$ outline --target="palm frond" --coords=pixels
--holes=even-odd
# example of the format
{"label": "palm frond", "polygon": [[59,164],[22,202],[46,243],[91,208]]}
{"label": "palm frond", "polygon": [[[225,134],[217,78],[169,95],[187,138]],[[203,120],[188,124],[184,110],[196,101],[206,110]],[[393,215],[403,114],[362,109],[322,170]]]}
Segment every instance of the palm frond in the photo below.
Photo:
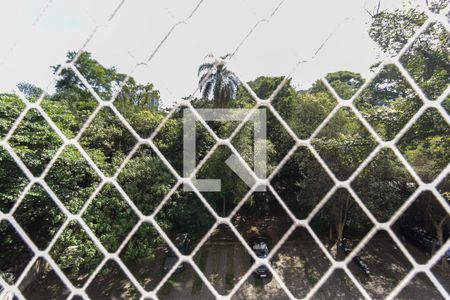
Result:
{"label": "palm frond", "polygon": [[204,63],[201,65],[200,66],[198,70],[198,77],[203,71],[208,70],[212,70],[215,65],[214,63]]}

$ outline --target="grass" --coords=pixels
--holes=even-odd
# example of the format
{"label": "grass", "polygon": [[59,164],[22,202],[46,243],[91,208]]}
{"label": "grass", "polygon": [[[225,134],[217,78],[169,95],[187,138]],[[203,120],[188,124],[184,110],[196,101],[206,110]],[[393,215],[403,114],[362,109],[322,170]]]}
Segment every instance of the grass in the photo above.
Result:
{"label": "grass", "polygon": [[314,270],[307,261],[303,261],[303,266],[306,277],[308,281],[311,285],[313,285],[318,282],[319,279]]}
{"label": "grass", "polygon": [[158,293],[158,294],[166,296],[169,295],[174,283],[173,280],[172,280],[169,278],[164,285],[163,285]]}
{"label": "grass", "polygon": [[227,293],[231,291],[234,286],[235,283],[233,271],[227,271],[225,277],[225,288]]}
{"label": "grass", "polygon": [[264,292],[264,285],[263,280],[259,278],[255,278],[255,285],[254,283],[256,293],[259,294],[263,294]]}

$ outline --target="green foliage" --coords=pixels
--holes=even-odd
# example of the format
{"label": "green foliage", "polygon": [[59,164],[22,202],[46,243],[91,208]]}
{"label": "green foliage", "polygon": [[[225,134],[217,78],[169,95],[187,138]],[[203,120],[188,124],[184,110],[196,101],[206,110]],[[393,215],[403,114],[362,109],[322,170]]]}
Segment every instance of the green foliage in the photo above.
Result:
{"label": "green foliage", "polygon": [[[360,74],[349,71],[340,71],[327,74],[326,77],[327,80],[339,96],[344,99],[350,99],[354,95],[364,82],[364,80]],[[318,82],[317,81],[313,89],[317,86]]]}
{"label": "green foliage", "polygon": [[[154,141],[156,145],[175,170],[181,175],[183,174],[183,140],[184,136],[183,131],[183,110],[188,108],[179,108],[165,124],[158,133],[155,138]],[[206,129],[200,122],[196,122],[196,163],[198,164],[213,146],[214,144],[214,139]]]}
{"label": "green foliage", "polygon": [[[89,84],[103,100],[109,100],[116,86],[125,79],[125,75],[116,73],[115,68],[107,68],[102,65],[96,60],[92,58],[90,52],[81,52],[74,64],[74,65],[83,76]],[[92,97],[89,92],[82,82],[71,69],[62,69],[58,80],[56,83],[56,89],[58,94],[62,95],[70,93],[73,96],[77,97],[79,99]],[[74,50],[67,53],[67,63],[72,62],[75,58],[77,54]],[[58,65],[52,67],[55,73],[62,66]]]}
{"label": "green foliage", "polygon": [[417,187],[417,185],[412,177],[406,169],[391,150],[384,149],[380,152],[376,156],[352,183],[352,186],[368,208],[380,222],[386,222],[397,210],[403,203],[413,192]]}
{"label": "green foliage", "polygon": [[0,223],[0,249],[2,249],[0,252],[0,276],[10,284],[14,284],[22,272],[33,255],[33,253],[18,234],[12,225],[7,220],[2,220]]}
{"label": "green foliage", "polygon": [[373,21],[370,25],[369,34],[372,39],[376,42],[383,51],[389,55],[394,56],[405,45],[408,40],[415,32],[426,20],[426,15],[414,9],[403,10],[402,8],[394,11],[383,11],[373,17]]}
{"label": "green foliage", "polygon": [[167,168],[151,149],[149,146],[142,146],[135,154],[125,167],[118,177],[118,182],[136,206],[140,209],[143,214],[148,215],[152,213],[155,208],[164,197],[170,190],[176,181],[174,177],[167,169]]}
{"label": "green foliage", "polygon": [[143,223],[135,233],[129,241],[124,249],[121,253],[121,258],[123,258],[126,264],[131,264],[139,261],[142,263],[150,263],[154,261],[158,253],[161,249],[160,248],[165,246],[165,242],[162,238],[150,223]]}
{"label": "green foliage", "polygon": [[14,150],[30,170],[33,173],[37,176],[41,174],[47,164],[54,155],[57,149],[61,144],[61,140],[36,109],[31,109],[27,114],[18,127],[9,141]]}
{"label": "green foliage", "polygon": [[25,107],[21,100],[16,95],[12,94],[0,94],[0,138],[4,139],[4,137],[10,129],[14,122]]}
{"label": "green foliage", "polygon": [[221,182],[221,188],[220,192],[204,192],[202,193],[205,198],[219,215],[224,216],[229,215],[235,206],[244,196],[248,190],[247,185],[227,166],[225,162],[232,153],[228,147],[224,146],[219,146],[205,164],[200,170],[197,178],[202,179],[219,179]]}
{"label": "green foliage", "polygon": [[159,212],[156,217],[158,223],[166,232],[173,242],[177,236],[184,233],[188,233],[192,236],[193,242],[192,248],[196,246],[195,245],[204,234],[212,227],[214,220],[210,213],[193,192],[184,192],[181,187],[180,189],[176,191]]}
{"label": "green foliage", "polygon": [[97,185],[100,181],[99,177],[93,169],[88,164],[74,146],[67,146],[55,162],[49,171],[45,179],[50,187],[70,212],[77,214],[94,190]]}
{"label": "green foliage", "polygon": [[359,121],[350,109],[345,108],[339,110],[334,116],[320,132],[312,142],[328,166],[340,180],[344,180],[350,176],[375,147],[376,143],[367,130]]}
{"label": "green foliage", "polygon": [[333,185],[332,180],[314,157],[306,148],[302,147],[295,152],[277,175],[271,181],[272,185],[294,214],[298,218],[302,219],[306,218],[311,211]]}
{"label": "green foliage", "polygon": [[111,252],[116,251],[122,241],[132,228],[137,221],[137,217],[127,203],[113,186],[108,184],[104,186],[97,196],[93,199],[83,216],[83,218],[107,250]]}
{"label": "green foliage", "polygon": [[42,107],[63,133],[69,138],[74,138],[97,105],[97,102],[88,98],[85,100],[76,100],[72,101],[69,99],[56,100],[49,98],[45,98],[42,102]]}
{"label": "green foliage", "polygon": [[402,57],[401,61],[414,79],[428,97],[429,99],[433,100],[437,99],[450,83],[450,35],[444,27],[438,23],[434,23],[429,26],[425,32],[418,37],[418,38]]}
{"label": "green foliage", "polygon": [[111,109],[107,108],[103,108],[87,128],[81,137],[80,142],[92,159],[107,176],[111,176],[119,166],[129,152],[130,152],[136,141],[130,132],[125,127]]}
{"label": "green foliage", "polygon": [[25,97],[26,97],[28,101],[34,102],[45,92],[42,89],[30,83],[26,82],[22,82],[17,85],[17,86],[20,92],[22,92]]}
{"label": "green foliage", "polygon": [[299,93],[287,92],[287,97],[277,97],[274,101],[274,106],[286,122],[297,135],[300,138],[304,139],[308,138],[332,110],[337,103],[336,99],[331,95],[322,83],[318,80],[309,91]]}
{"label": "green foliage", "polygon": [[27,179],[15,162],[4,149],[0,148],[0,211],[6,213],[10,210],[16,201],[18,197],[29,181]]}
{"label": "green foliage", "polygon": [[89,237],[82,228],[76,221],[71,221],[64,230],[51,250],[50,254],[58,265],[68,277],[77,287],[81,287],[83,283],[87,280],[87,275],[91,274],[101,261],[102,257],[100,252]]}
{"label": "green foliage", "polygon": [[314,230],[320,233],[328,232],[327,231],[329,227],[334,227],[337,232],[339,225],[346,229],[344,234],[364,234],[368,232],[373,225],[363,211],[354,200],[347,190],[340,188],[333,195],[313,218],[311,225]]}
{"label": "green foliage", "polygon": [[65,217],[64,215],[40,185],[34,185],[30,190],[20,205],[14,213],[14,217],[35,244],[40,249],[45,249],[64,221]]}
{"label": "green foliage", "polygon": [[399,142],[399,147],[415,170],[425,182],[431,182],[447,165],[450,160],[450,155],[448,149],[450,149],[450,127],[436,109],[428,109],[407,132]]}
{"label": "green foliage", "polygon": [[355,101],[356,105],[363,115],[374,128],[381,136],[384,140],[392,140],[420,107],[422,102],[394,65],[386,65],[377,76]]}

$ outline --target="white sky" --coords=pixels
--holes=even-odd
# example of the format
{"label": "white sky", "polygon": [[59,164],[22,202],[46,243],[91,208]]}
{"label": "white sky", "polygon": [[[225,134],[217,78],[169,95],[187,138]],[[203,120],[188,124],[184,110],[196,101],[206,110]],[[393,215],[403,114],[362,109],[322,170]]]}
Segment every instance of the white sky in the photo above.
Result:
{"label": "white sky", "polygon": [[[281,0],[204,0],[187,23],[178,25],[149,63],[136,69],[133,75],[139,82],[152,82],[161,92],[163,103],[168,104],[194,92],[197,86],[197,69],[207,54],[211,53],[218,56],[233,52],[239,44],[259,20],[269,17],[269,22],[260,23],[239,49],[230,63],[230,67],[244,82],[262,75],[289,75],[298,60],[309,58],[330,33],[334,34],[316,58],[293,72],[293,83],[299,88],[307,88],[313,82],[329,72],[340,70],[351,70],[367,75],[370,67],[377,59],[377,50],[367,33],[367,24],[370,18],[364,9],[373,10],[379,0],[317,0],[311,1],[285,0],[271,19],[271,15]],[[97,25],[102,25],[86,46],[86,50],[92,52],[95,59],[106,66],[116,66],[119,72],[129,73],[137,63],[147,60],[173,25],[187,18],[198,4],[200,0],[126,0],[112,20],[107,21],[122,0],[0,0],[0,92],[10,91],[17,82],[27,81],[44,88],[50,85],[52,72],[49,66],[64,62],[67,51],[80,49]],[[402,6],[402,1],[382,1],[382,8],[390,9]],[[41,16],[35,26],[32,25],[40,14]]]}

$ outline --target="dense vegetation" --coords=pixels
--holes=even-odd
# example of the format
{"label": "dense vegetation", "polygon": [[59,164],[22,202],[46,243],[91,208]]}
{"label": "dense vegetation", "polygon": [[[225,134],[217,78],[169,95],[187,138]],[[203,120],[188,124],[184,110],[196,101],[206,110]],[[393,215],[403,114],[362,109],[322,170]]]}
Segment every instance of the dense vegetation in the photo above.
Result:
{"label": "dense vegetation", "polygon": [[[378,144],[349,107],[340,109],[320,132],[315,133],[318,126],[338,103],[320,80],[309,89],[299,92],[288,82],[274,99],[273,106],[300,139],[309,139],[313,133],[312,144],[339,180],[347,180]],[[136,143],[136,137],[123,124],[110,108],[102,108],[79,138],[80,144],[106,176],[117,176],[118,183],[142,214],[151,215],[160,202],[176,183],[175,177],[150,146],[141,145],[118,175],[117,170]],[[168,112],[158,106],[160,94],[152,84],[139,84],[131,77],[124,83],[125,75],[103,66],[85,51],[74,64],[102,100],[115,99],[114,105],[141,138],[149,138]],[[392,141],[401,129],[422,105],[422,100],[394,65],[386,65],[375,79],[355,100],[356,106],[383,140]],[[352,183],[352,187],[378,221],[386,222],[417,187],[417,183],[390,149],[380,151]],[[315,206],[332,187],[333,181],[308,148],[299,147],[270,182],[297,218],[306,218]],[[425,183],[432,182],[448,164],[450,157],[450,128],[437,110],[430,107],[397,143],[399,149]],[[443,26],[433,24],[402,57],[402,63],[430,99],[437,99],[450,82],[449,37]],[[78,214],[100,183],[99,174],[88,164],[75,146],[69,145],[64,149],[43,178],[70,213]],[[117,251],[124,238],[139,220],[136,213],[113,184],[104,184],[81,216],[109,252]],[[55,93],[43,95],[41,106],[67,138],[75,138],[97,105],[97,101],[71,70],[64,70],[57,79]],[[34,176],[40,176],[63,142],[36,109],[31,109],[7,141]],[[13,215],[39,249],[46,249],[66,217],[39,184],[33,184]],[[156,216],[156,220],[172,239],[179,233],[190,232],[196,244],[213,223],[213,218],[194,193],[184,191],[180,185]],[[344,235],[357,235],[366,232],[372,224],[347,191],[339,189],[311,222],[317,234],[338,242]],[[78,286],[103,258],[79,224],[71,221],[49,253]],[[231,153],[227,147],[220,147],[200,170],[198,178],[221,178],[223,192],[203,194],[218,215],[227,216],[249,189],[224,163]],[[425,16],[413,10],[381,13],[375,17],[369,33],[384,51],[394,56],[404,43],[425,20]],[[193,99],[193,107],[214,107],[220,105],[229,107],[250,108],[256,103],[230,71],[221,66],[227,73],[210,78],[203,72],[214,65],[202,65],[203,99]],[[6,280],[14,281],[29,259],[30,252],[7,221],[0,221],[0,272],[10,274]],[[28,181],[4,148],[0,150],[0,209],[4,214],[10,212]],[[450,221],[433,195],[424,194],[399,222],[408,222],[414,214],[414,221],[436,234],[442,242]],[[155,144],[177,172],[182,176],[182,109],[178,109],[154,138]],[[127,264],[153,259],[165,244],[151,226],[144,223],[120,254]],[[268,120],[268,170],[272,172],[294,145],[294,141],[271,112],[267,110]],[[0,135],[3,139],[25,106],[15,94],[0,94]],[[337,71],[326,76],[338,95],[345,99],[351,98],[365,80],[360,75],[349,71]],[[245,126],[231,142],[252,167],[252,126]],[[259,77],[248,83],[260,99],[267,99],[284,78],[277,77]],[[212,137],[198,122],[197,129],[197,163],[202,159],[215,143]],[[249,206],[271,212],[271,196],[268,191],[265,196],[249,197]],[[212,129],[221,137],[229,136],[237,124],[233,122],[210,122]],[[18,87],[30,101],[37,101],[43,90],[25,82]],[[450,181],[447,177],[438,187],[448,202]],[[232,83],[228,89],[220,84],[221,79]],[[76,54],[70,51],[67,56],[69,62]],[[450,100],[443,104],[448,111]],[[252,209],[245,209],[251,215]]]}

